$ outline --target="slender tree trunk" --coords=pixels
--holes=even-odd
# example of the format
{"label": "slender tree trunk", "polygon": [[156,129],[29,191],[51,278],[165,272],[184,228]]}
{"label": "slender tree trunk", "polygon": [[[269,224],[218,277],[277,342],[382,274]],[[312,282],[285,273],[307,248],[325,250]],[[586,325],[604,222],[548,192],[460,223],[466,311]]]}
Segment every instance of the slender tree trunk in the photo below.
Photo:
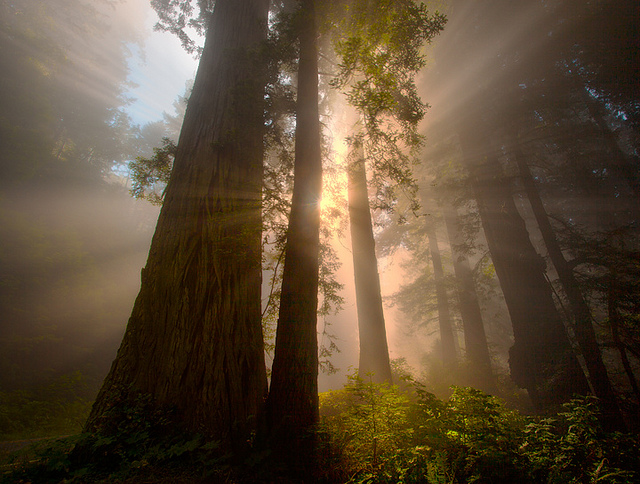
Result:
{"label": "slender tree trunk", "polygon": [[456,350],[454,340],[454,335],[446,288],[445,279],[441,256],[438,245],[434,222],[433,220],[426,221],[426,230],[434,273],[436,292],[442,355],[442,360],[445,367],[450,367],[456,363]]}
{"label": "slender tree trunk", "polygon": [[515,341],[510,353],[511,377],[516,384],[526,389],[537,412],[553,411],[562,403],[567,401],[575,394],[588,394],[589,388],[585,376],[574,354],[561,317],[554,303],[550,287],[545,277],[545,263],[531,243],[524,221],[517,210],[508,184],[504,179],[497,155],[488,145],[487,134],[477,127],[460,131],[460,139],[474,192],[477,199],[482,222],[494,265],[505,297],[512,323]]}
{"label": "slender tree trunk", "polygon": [[640,403],[640,387],[628,357],[626,347],[620,336],[620,327],[623,323],[618,308],[618,293],[619,291],[617,279],[617,272],[614,267],[610,267],[610,276],[608,296],[608,311],[609,321],[613,342],[620,355],[621,360],[625,373],[638,403]]}
{"label": "slender tree trunk", "polygon": [[443,209],[444,218],[452,250],[454,271],[456,278],[456,285],[464,332],[466,355],[467,359],[478,378],[478,387],[482,390],[491,394],[497,394],[496,382],[492,372],[490,355],[481,310],[476,291],[472,270],[467,257],[459,248],[462,244],[461,232],[459,218],[455,208],[450,206]]}
{"label": "slender tree trunk", "polygon": [[348,167],[348,198],[353,260],[360,345],[359,366],[359,374],[362,378],[369,372],[373,373],[373,381],[379,382],[392,381],[379,277],[368,194],[364,153],[362,140],[356,139],[353,144],[352,159]]}
{"label": "slender tree trunk", "polygon": [[114,402],[149,394],[157,405],[175,408],[177,420],[187,429],[218,439],[224,444],[244,445],[267,392],[261,323],[261,214],[263,106],[264,83],[260,68],[250,53],[265,37],[268,6],[267,0],[218,0],[209,27],[206,42],[182,129],[173,171],[142,277],[141,286],[120,349],[95,403],[84,430],[103,431]]}
{"label": "slender tree trunk", "polygon": [[512,149],[525,189],[551,260],[555,267],[569,303],[574,320],[573,329],[587,367],[590,382],[595,394],[599,398],[603,413],[603,425],[610,430],[623,430],[625,426],[623,418],[617,403],[617,399],[606,368],[603,361],[601,352],[592,322],[591,312],[581,293],[579,285],[563,254],[545,209],[529,167],[525,161],[516,140],[512,136]]}
{"label": "slender tree trunk", "polygon": [[316,31],[314,0],[301,0],[299,35],[300,45],[296,115],[296,132],[293,199],[288,229],[280,304],[280,308],[268,405],[271,435],[275,440],[279,449],[289,454],[290,459],[309,459],[313,446],[312,429],[318,420],[318,396],[317,311],[318,297],[320,200],[322,185],[322,169],[320,143],[320,127],[318,113],[318,80]]}

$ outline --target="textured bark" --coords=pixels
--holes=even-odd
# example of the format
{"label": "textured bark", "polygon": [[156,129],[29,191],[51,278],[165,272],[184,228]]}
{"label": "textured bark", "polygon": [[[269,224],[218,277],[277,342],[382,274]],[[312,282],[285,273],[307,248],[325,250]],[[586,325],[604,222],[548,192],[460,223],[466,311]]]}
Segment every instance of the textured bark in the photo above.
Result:
{"label": "textured bark", "polygon": [[448,366],[455,364],[456,360],[456,352],[453,329],[446,289],[444,273],[440,252],[437,241],[435,227],[431,221],[427,223],[427,235],[433,268],[436,290],[436,296],[438,311],[442,355],[443,365]]}
{"label": "textured bark", "polygon": [[491,394],[497,394],[496,382],[492,372],[490,355],[480,305],[478,299],[472,272],[467,256],[456,247],[462,246],[462,238],[458,215],[454,207],[445,207],[443,211],[444,219],[452,249],[453,263],[460,309],[464,332],[466,357],[478,379],[478,388]]}
{"label": "textured bark", "polygon": [[512,142],[513,152],[525,189],[551,260],[555,267],[569,304],[574,319],[573,329],[589,374],[589,380],[595,394],[600,400],[600,404],[603,411],[603,426],[609,430],[624,430],[625,425],[609,375],[603,361],[601,352],[592,322],[591,312],[583,297],[578,283],[571,268],[565,259],[548,217],[531,172],[516,142]]}
{"label": "textured bark", "polygon": [[289,453],[289,457],[300,456],[308,450],[309,432],[318,420],[318,393],[317,314],[318,294],[320,201],[322,185],[322,169],[320,143],[320,128],[318,112],[318,78],[315,16],[313,0],[302,0],[299,35],[300,45],[296,115],[296,130],[293,198],[286,243],[279,316],[268,406],[271,434],[282,451]]}
{"label": "textured bark", "polygon": [[545,277],[545,262],[532,245],[525,224],[514,203],[509,185],[503,177],[497,154],[489,146],[486,133],[474,125],[474,129],[460,130],[460,140],[471,181],[478,204],[482,223],[493,261],[505,298],[512,323],[515,341],[509,360],[512,380],[519,386],[527,390],[536,411],[541,413],[556,410],[558,405],[571,399],[574,394],[588,394],[589,388],[585,376],[574,354],[561,317],[555,305],[549,284]]}
{"label": "textured bark", "polygon": [[263,81],[249,52],[265,38],[268,0],[217,0],[179,141],[174,167],[142,277],[141,286],[119,352],[103,385],[85,428],[89,431],[100,430],[114,395],[149,394],[158,406],[175,408],[177,419],[185,429],[202,433],[228,443],[245,441],[251,427],[250,420],[259,413],[266,391],[266,379],[261,326],[261,220]]}
{"label": "textured bark", "polygon": [[353,148],[353,159],[348,166],[348,196],[350,227],[354,268],[360,351],[359,358],[359,374],[362,378],[371,371],[374,382],[391,382],[392,378],[389,357],[379,277],[367,187],[366,170],[363,147],[361,140],[355,140]]}

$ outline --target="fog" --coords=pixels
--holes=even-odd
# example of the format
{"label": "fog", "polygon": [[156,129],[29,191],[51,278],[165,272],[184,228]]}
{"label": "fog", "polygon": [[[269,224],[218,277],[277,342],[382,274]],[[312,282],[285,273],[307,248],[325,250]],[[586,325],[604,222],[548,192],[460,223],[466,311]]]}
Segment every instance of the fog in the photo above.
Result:
{"label": "fog", "polygon": [[22,1],[0,4],[2,56],[1,63],[2,147],[0,184],[1,250],[0,392],[41,391],[68,374],[82,374],[78,388],[69,389],[92,399],[116,353],[140,283],[140,271],[145,262],[159,208],[129,196],[124,169],[128,160],[150,153],[152,147],[158,145],[168,129],[144,130],[144,124],[163,122],[163,112],[174,114],[176,98],[184,93],[187,80],[193,77],[197,61],[181,50],[178,40],[152,31],[155,13],[145,1],[105,2],[57,1],[48,2]]}
{"label": "fog", "polygon": [[[414,174],[420,186],[421,211],[399,226],[382,212],[374,212],[381,282],[390,357],[404,360],[415,377],[424,380],[433,391],[446,392],[450,384],[476,384],[474,373],[443,368],[431,253],[426,246],[425,224],[434,224],[443,260],[456,349],[461,360],[468,353],[453,261],[463,252],[473,272],[494,374],[519,405],[521,392],[509,378],[509,351],[515,340],[511,317],[518,312],[506,302],[501,287],[509,268],[500,268],[495,253],[502,240],[498,228],[486,229],[507,203],[494,197],[504,187],[516,208],[513,217],[520,217],[574,347],[574,322],[523,180],[518,156],[526,159],[566,260],[577,259],[576,278],[591,309],[609,372],[619,394],[629,396],[638,371],[636,323],[630,315],[621,328],[623,342],[616,353],[609,325],[612,303],[600,273],[622,273],[627,292],[620,296],[619,313],[633,315],[638,273],[632,262],[638,251],[638,114],[638,33],[624,14],[637,11],[632,2],[600,1],[582,7],[581,2],[439,2],[438,8],[449,17],[445,30],[425,50],[428,60],[417,81],[422,99],[430,105],[420,130],[427,141]],[[176,122],[185,108],[179,101],[198,65],[171,34],[152,30],[157,18],[146,0],[111,2],[84,0],[0,1],[0,375],[0,397],[26,392],[35,400],[69,375],[80,375],[80,382],[68,391],[91,401],[115,356],[137,293],[159,208],[130,196],[127,163],[139,156],[150,156],[165,135],[177,140]],[[358,328],[350,237],[348,229],[330,239],[342,265],[336,273],[344,303],[341,311],[319,319],[320,344],[326,344],[325,325],[340,350],[330,357],[337,374],[320,374],[320,392],[341,387],[358,365]],[[460,216],[465,247],[456,248],[442,218],[448,206]],[[339,126],[327,120],[327,136],[347,136]],[[520,247],[502,247],[506,257],[520,258]],[[522,274],[509,283],[524,287],[530,283]],[[269,294],[270,273],[265,271],[263,295]],[[486,159],[495,159],[494,171],[488,173]],[[628,351],[630,371],[619,358]],[[595,256],[602,256],[603,264],[592,262]],[[335,104],[326,113],[339,112]]]}

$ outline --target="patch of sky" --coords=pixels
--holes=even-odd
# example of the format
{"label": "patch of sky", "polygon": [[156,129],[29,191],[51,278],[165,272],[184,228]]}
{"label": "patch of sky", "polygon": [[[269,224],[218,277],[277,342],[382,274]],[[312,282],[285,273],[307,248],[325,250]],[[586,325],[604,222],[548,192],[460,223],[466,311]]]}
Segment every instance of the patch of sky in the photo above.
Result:
{"label": "patch of sky", "polygon": [[162,119],[163,111],[172,114],[174,110],[173,104],[177,97],[184,93],[186,80],[194,78],[198,62],[193,56],[184,51],[177,37],[169,33],[154,31],[153,27],[157,21],[156,13],[149,5],[145,24],[146,34],[143,46],[129,45],[132,55],[129,60],[129,81],[133,84],[127,95],[134,100],[125,108],[135,124],[142,125]]}

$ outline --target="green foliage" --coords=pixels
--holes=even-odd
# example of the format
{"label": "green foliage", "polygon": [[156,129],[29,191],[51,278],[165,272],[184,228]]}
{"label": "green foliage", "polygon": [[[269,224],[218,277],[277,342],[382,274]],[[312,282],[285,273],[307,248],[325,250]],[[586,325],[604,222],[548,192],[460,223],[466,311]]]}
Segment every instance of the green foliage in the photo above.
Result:
{"label": "green foliage", "polygon": [[[344,389],[321,394],[320,459],[318,482],[454,484],[479,483],[635,483],[640,462],[640,442],[637,435],[603,432],[599,424],[597,399],[590,397],[575,399],[565,405],[565,410],[552,418],[525,417],[505,406],[499,399],[471,388],[453,387],[450,398],[442,401],[415,382],[405,391],[386,383],[378,384],[352,375]],[[280,479],[287,471],[272,464],[268,450],[255,448],[245,455],[233,457],[221,454],[216,442],[175,431],[172,425],[172,410],[158,407],[149,396],[139,394],[131,397],[113,396],[108,427],[98,427],[97,432],[55,441],[42,441],[16,455],[8,466],[4,464],[1,482],[247,482],[288,482]]]}
{"label": "green foliage", "polygon": [[[417,211],[418,205],[415,199],[416,183],[411,170],[411,163],[415,163],[423,141],[416,128],[426,113],[427,105],[420,100],[415,83],[415,75],[427,62],[422,48],[423,44],[431,41],[444,27],[447,18],[438,13],[430,14],[425,4],[406,0],[378,0],[374,1],[358,1],[342,4],[330,15],[334,49],[339,61],[337,74],[331,82],[332,86],[345,92],[349,104],[356,108],[363,121],[363,142],[367,158],[372,166],[371,182],[377,191],[375,207],[392,212],[399,191],[404,192],[412,203],[412,210]],[[360,142],[358,133],[353,141]]]}
{"label": "green foliage", "polygon": [[526,426],[524,442],[521,451],[528,457],[532,474],[547,483],[578,483],[587,482],[620,483],[632,482],[637,473],[631,470],[640,468],[640,451],[638,439],[621,433],[605,434],[602,430],[598,418],[599,408],[595,397],[581,397],[564,404],[565,411],[560,413],[554,418],[544,418],[530,423]]}
{"label": "green foliage", "polygon": [[516,482],[521,472],[522,462],[518,454],[519,436],[524,420],[514,412],[509,410],[496,398],[471,388],[453,387],[453,393],[446,403],[438,400],[434,395],[418,388],[419,398],[414,419],[420,424],[415,435],[417,441],[426,445],[423,451],[424,457],[444,459],[447,463],[448,474],[461,480],[456,482]]}
{"label": "green foliage", "polygon": [[155,205],[162,205],[164,197],[164,191],[168,183],[173,168],[173,164],[177,150],[177,146],[171,139],[164,137],[160,148],[153,148],[154,155],[149,158],[139,157],[129,163],[129,167],[132,184],[130,192],[133,197],[146,200]]}
{"label": "green foliage", "polygon": [[400,122],[412,127],[423,117],[425,106],[418,97],[413,79],[414,74],[426,64],[421,48],[423,43],[431,40],[444,26],[446,19],[438,13],[430,15],[425,4],[399,0],[381,0],[374,2],[352,2],[345,7],[346,13],[336,30],[335,50],[341,61],[338,74],[332,85],[341,88],[349,86],[347,92],[350,103],[365,115],[367,123],[377,124],[381,113],[391,114]]}
{"label": "green foliage", "polygon": [[0,483],[12,484],[18,482],[54,483],[63,482],[69,474],[70,464],[70,453],[79,439],[79,434],[74,436],[57,439],[41,439],[34,441],[29,445],[14,452],[10,455],[8,460],[2,459],[0,463],[3,472],[0,476]]}
{"label": "green foliage", "polygon": [[342,390],[322,394],[320,402],[324,428],[332,436],[332,444],[340,448],[344,460],[351,473],[355,473],[353,482],[377,482],[388,477],[388,471],[383,464],[393,457],[396,451],[409,436],[408,413],[409,400],[406,394],[400,392],[395,385],[373,383],[369,374],[364,380],[356,375],[351,375],[349,384]]}
{"label": "green foliage", "polygon": [[109,407],[96,423],[92,433],[85,433],[40,449],[29,449],[23,453],[28,459],[16,458],[11,466],[12,470],[6,477],[6,482],[30,481],[45,482],[60,482],[63,478],[70,482],[113,482],[129,479],[152,479],[157,473],[165,477],[175,474],[200,478],[219,476],[227,472],[229,456],[221,453],[217,442],[205,439],[199,435],[184,433],[173,423],[174,409],[158,405],[150,395],[133,392],[117,391],[109,395]]}
{"label": "green foliage", "polygon": [[[122,458],[116,462],[108,453],[114,442],[127,437],[123,434],[110,438],[80,434],[66,438],[37,442],[13,454],[9,462],[2,467],[5,471],[0,478],[0,483],[31,482],[46,483],[131,482],[227,482],[230,473],[229,458],[218,451],[218,443],[214,441],[207,441],[197,436],[168,440],[165,444],[149,447],[145,446],[138,452],[130,452],[126,455],[117,455]],[[88,444],[94,452],[104,452],[101,459],[85,460],[86,454],[78,455],[78,449],[86,450]]]}
{"label": "green foliage", "polygon": [[[184,49],[188,52],[197,56],[201,55],[202,47],[197,44],[197,38],[204,36],[207,26],[207,20],[213,10],[214,2],[210,0],[151,0],[151,5],[157,13],[159,20],[154,27],[155,30],[172,33],[179,38]],[[191,37],[189,31],[196,33],[196,39]]]}
{"label": "green foliage", "polygon": [[452,395],[446,400],[441,400],[425,390],[421,384],[415,383],[412,391],[404,393],[386,384],[374,384],[351,376],[351,382],[342,390],[321,394],[321,410],[323,428],[333,449],[334,474],[342,477],[345,482],[460,483],[525,483],[632,482],[638,465],[638,436],[603,433],[598,424],[598,407],[595,398],[576,399],[565,405],[566,410],[553,419],[525,417],[507,407],[497,398],[471,388],[452,387]]}
{"label": "green foliage", "polygon": [[0,440],[9,440],[70,434],[79,432],[88,415],[92,402],[86,395],[87,381],[80,372],[60,376],[47,385],[27,390],[23,389],[4,392],[0,392]]}

